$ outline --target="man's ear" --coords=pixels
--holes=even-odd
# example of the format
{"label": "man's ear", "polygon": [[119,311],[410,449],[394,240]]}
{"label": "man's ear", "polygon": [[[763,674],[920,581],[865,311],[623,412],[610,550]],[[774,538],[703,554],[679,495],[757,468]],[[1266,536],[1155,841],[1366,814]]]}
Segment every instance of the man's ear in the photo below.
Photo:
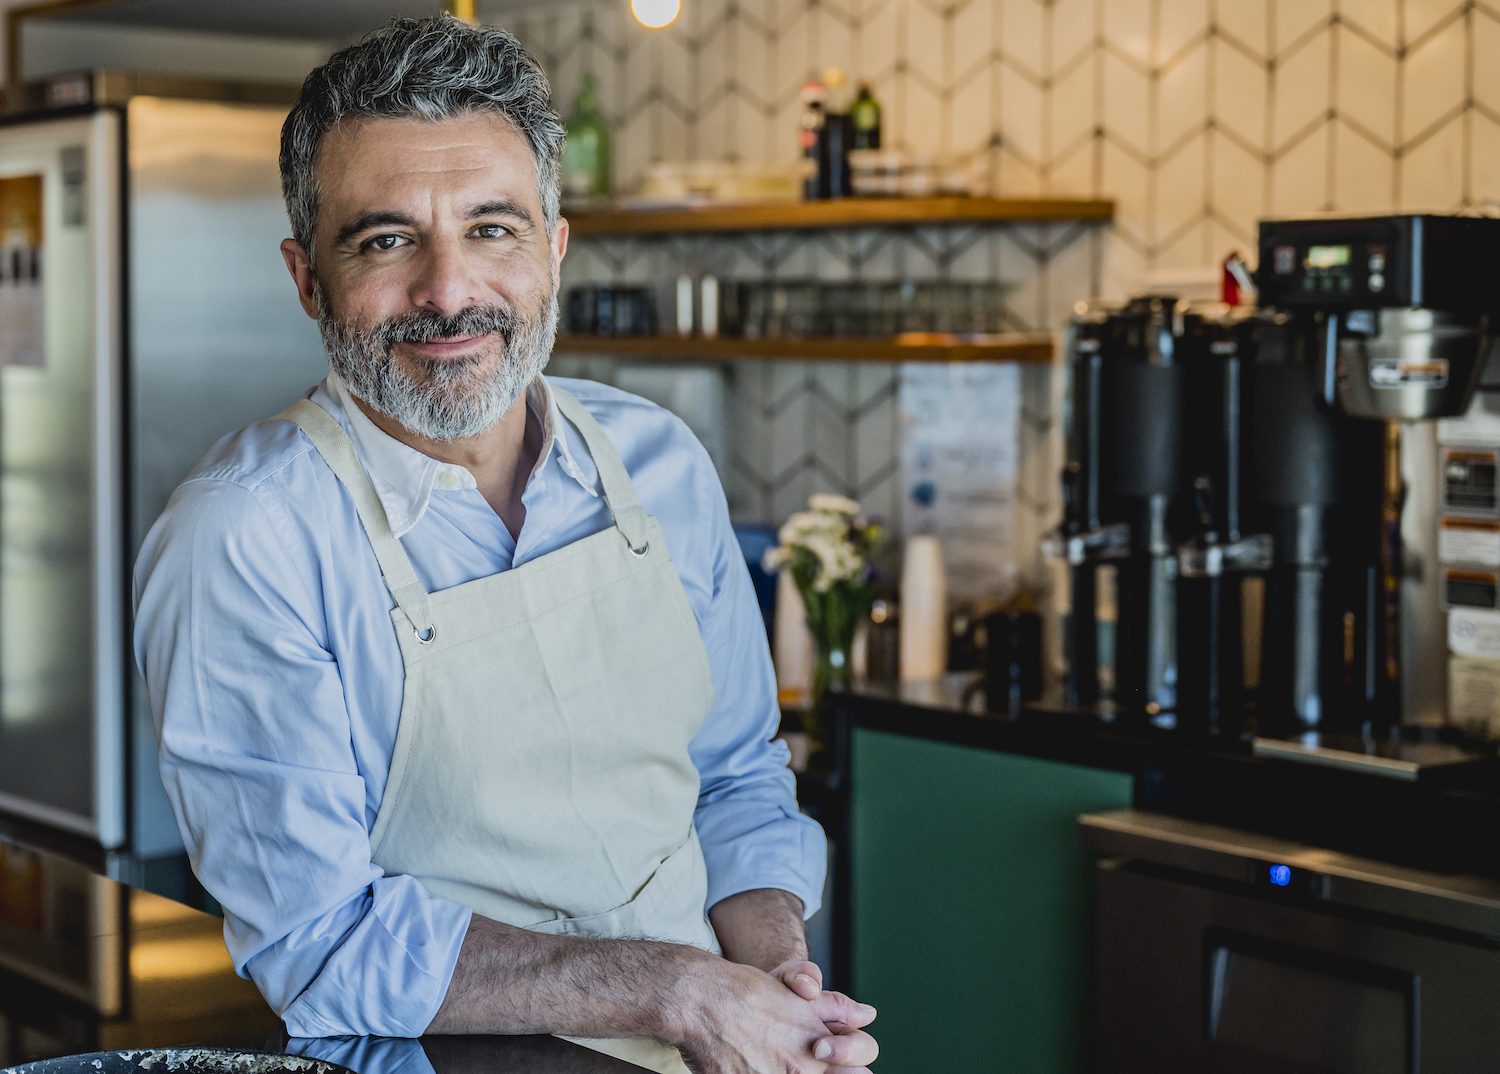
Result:
{"label": "man's ear", "polygon": [[551,270],[554,289],[558,287],[560,282],[560,267],[567,250],[569,231],[569,224],[566,218],[559,216],[552,235],[551,262]]}
{"label": "man's ear", "polygon": [[280,245],[280,250],[288,270],[297,288],[300,304],[309,317],[315,319],[319,316],[314,294],[316,286],[316,282],[309,255],[300,242],[292,238],[285,238]]}

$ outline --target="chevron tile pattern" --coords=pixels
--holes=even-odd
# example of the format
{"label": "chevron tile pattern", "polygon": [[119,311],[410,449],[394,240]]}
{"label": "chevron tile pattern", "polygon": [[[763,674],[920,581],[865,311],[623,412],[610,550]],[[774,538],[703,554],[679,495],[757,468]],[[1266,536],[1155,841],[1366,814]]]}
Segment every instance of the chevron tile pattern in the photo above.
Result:
{"label": "chevron tile pattern", "polygon": [[[1149,285],[1150,275],[1211,267],[1231,249],[1249,249],[1259,217],[1322,211],[1500,209],[1500,7],[1500,0],[685,0],[682,18],[667,31],[647,32],[631,22],[624,0],[577,0],[559,4],[497,7],[491,19],[512,28],[543,60],[565,113],[585,70],[595,73],[615,136],[617,186],[627,190],[654,161],[696,158],[782,163],[793,160],[800,85],[810,73],[835,64],[869,84],[883,104],[887,144],[960,161],[983,189],[1002,194],[1054,193],[1113,197],[1119,208],[1112,228],[965,228],[710,240],[579,242],[568,258],[567,280],[620,279],[666,286],[684,268],[729,276],[982,279],[1004,284],[1006,320],[1018,328],[1056,328],[1075,300],[1095,293],[1118,298]],[[814,486],[857,494],[899,520],[894,368],[739,364],[730,368],[735,460],[726,482],[737,518],[779,519]],[[1051,513],[1056,383],[1030,374],[1024,379],[1022,504],[1035,505],[1018,532],[1036,531]],[[581,367],[607,376],[610,363],[593,358]]]}

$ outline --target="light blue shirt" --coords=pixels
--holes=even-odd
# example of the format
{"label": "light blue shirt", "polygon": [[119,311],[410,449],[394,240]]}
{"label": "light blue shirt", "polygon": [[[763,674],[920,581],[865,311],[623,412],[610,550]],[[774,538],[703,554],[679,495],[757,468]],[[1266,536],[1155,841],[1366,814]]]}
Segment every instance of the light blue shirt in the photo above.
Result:
{"label": "light blue shirt", "polygon": [[[176,491],[145,541],[135,567],[135,654],[147,682],[161,746],[161,773],[198,878],[224,908],[226,942],[238,972],[253,979],[293,1036],[420,1035],[440,1008],[469,922],[469,909],[430,894],[411,876],[387,875],[370,861],[369,837],[384,794],[402,703],[404,669],[389,614],[393,605],[350,498],[301,431],[288,422],[262,421],[220,441]],[[823,832],[798,810],[785,745],[771,741],[780,721],[765,632],[719,481],[707,453],[677,417],[647,401],[592,382],[559,380],[595,416],[617,450],[648,510],[659,520],[709,655],[716,702],[689,750],[702,780],[695,820],[708,866],[708,905],[741,891],[770,886],[794,893],[810,915],[818,906],[827,856]],[[611,525],[592,461],[576,429],[561,416],[543,378],[527,394],[545,445],[523,493],[526,519],[516,540],[479,492],[468,470],[431,459],[385,434],[356,407],[332,375],[310,395],[346,428],[421,582],[432,592],[490,575],[548,554]]]}

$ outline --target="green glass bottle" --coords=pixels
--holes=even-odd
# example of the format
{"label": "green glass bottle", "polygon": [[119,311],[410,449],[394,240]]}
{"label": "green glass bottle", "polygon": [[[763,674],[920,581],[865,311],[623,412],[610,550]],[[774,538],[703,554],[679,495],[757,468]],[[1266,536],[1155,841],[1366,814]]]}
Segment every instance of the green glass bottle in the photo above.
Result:
{"label": "green glass bottle", "polygon": [[873,96],[868,84],[861,84],[850,109],[850,113],[853,126],[853,149],[873,149],[880,148],[881,140],[881,107]]}
{"label": "green glass bottle", "polygon": [[585,74],[573,113],[566,124],[567,132],[563,155],[561,180],[564,197],[576,200],[609,196],[611,189],[611,140],[609,130],[598,111],[597,95],[592,74]]}

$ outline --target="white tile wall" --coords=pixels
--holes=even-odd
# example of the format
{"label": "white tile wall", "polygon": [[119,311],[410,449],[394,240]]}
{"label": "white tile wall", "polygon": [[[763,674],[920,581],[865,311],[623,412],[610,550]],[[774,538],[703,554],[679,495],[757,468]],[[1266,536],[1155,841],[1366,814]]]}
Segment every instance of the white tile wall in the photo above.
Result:
{"label": "white tile wall", "polygon": [[[1143,286],[1149,273],[1215,264],[1231,248],[1248,249],[1259,216],[1330,209],[1451,211],[1500,203],[1500,0],[686,0],[679,24],[657,33],[633,25],[622,0],[499,8],[496,15],[535,51],[553,78],[556,102],[567,113],[584,69],[595,72],[615,134],[617,185],[627,190],[653,161],[699,156],[791,162],[800,85],[810,72],[833,63],[870,82],[884,107],[887,142],[922,153],[959,155],[998,193],[1100,194],[1117,200],[1117,219],[1109,229],[1005,229],[979,236],[925,230],[915,237],[759,237],[749,242],[578,242],[567,266],[568,279],[669,280],[684,262],[722,273],[954,276],[1011,281],[1005,307],[1016,327],[1056,328],[1074,300],[1096,292],[1119,298]],[[737,517],[773,519],[786,514],[811,486],[838,488],[896,516],[894,369],[873,365],[831,372],[801,363],[767,368],[745,363],[731,371],[735,461],[726,481]],[[1044,444],[1054,431],[1045,377],[1027,380],[1028,445]],[[1022,531],[1034,532],[1050,509],[1052,460],[1023,467],[1037,509]],[[607,376],[611,362],[571,363]]]}

